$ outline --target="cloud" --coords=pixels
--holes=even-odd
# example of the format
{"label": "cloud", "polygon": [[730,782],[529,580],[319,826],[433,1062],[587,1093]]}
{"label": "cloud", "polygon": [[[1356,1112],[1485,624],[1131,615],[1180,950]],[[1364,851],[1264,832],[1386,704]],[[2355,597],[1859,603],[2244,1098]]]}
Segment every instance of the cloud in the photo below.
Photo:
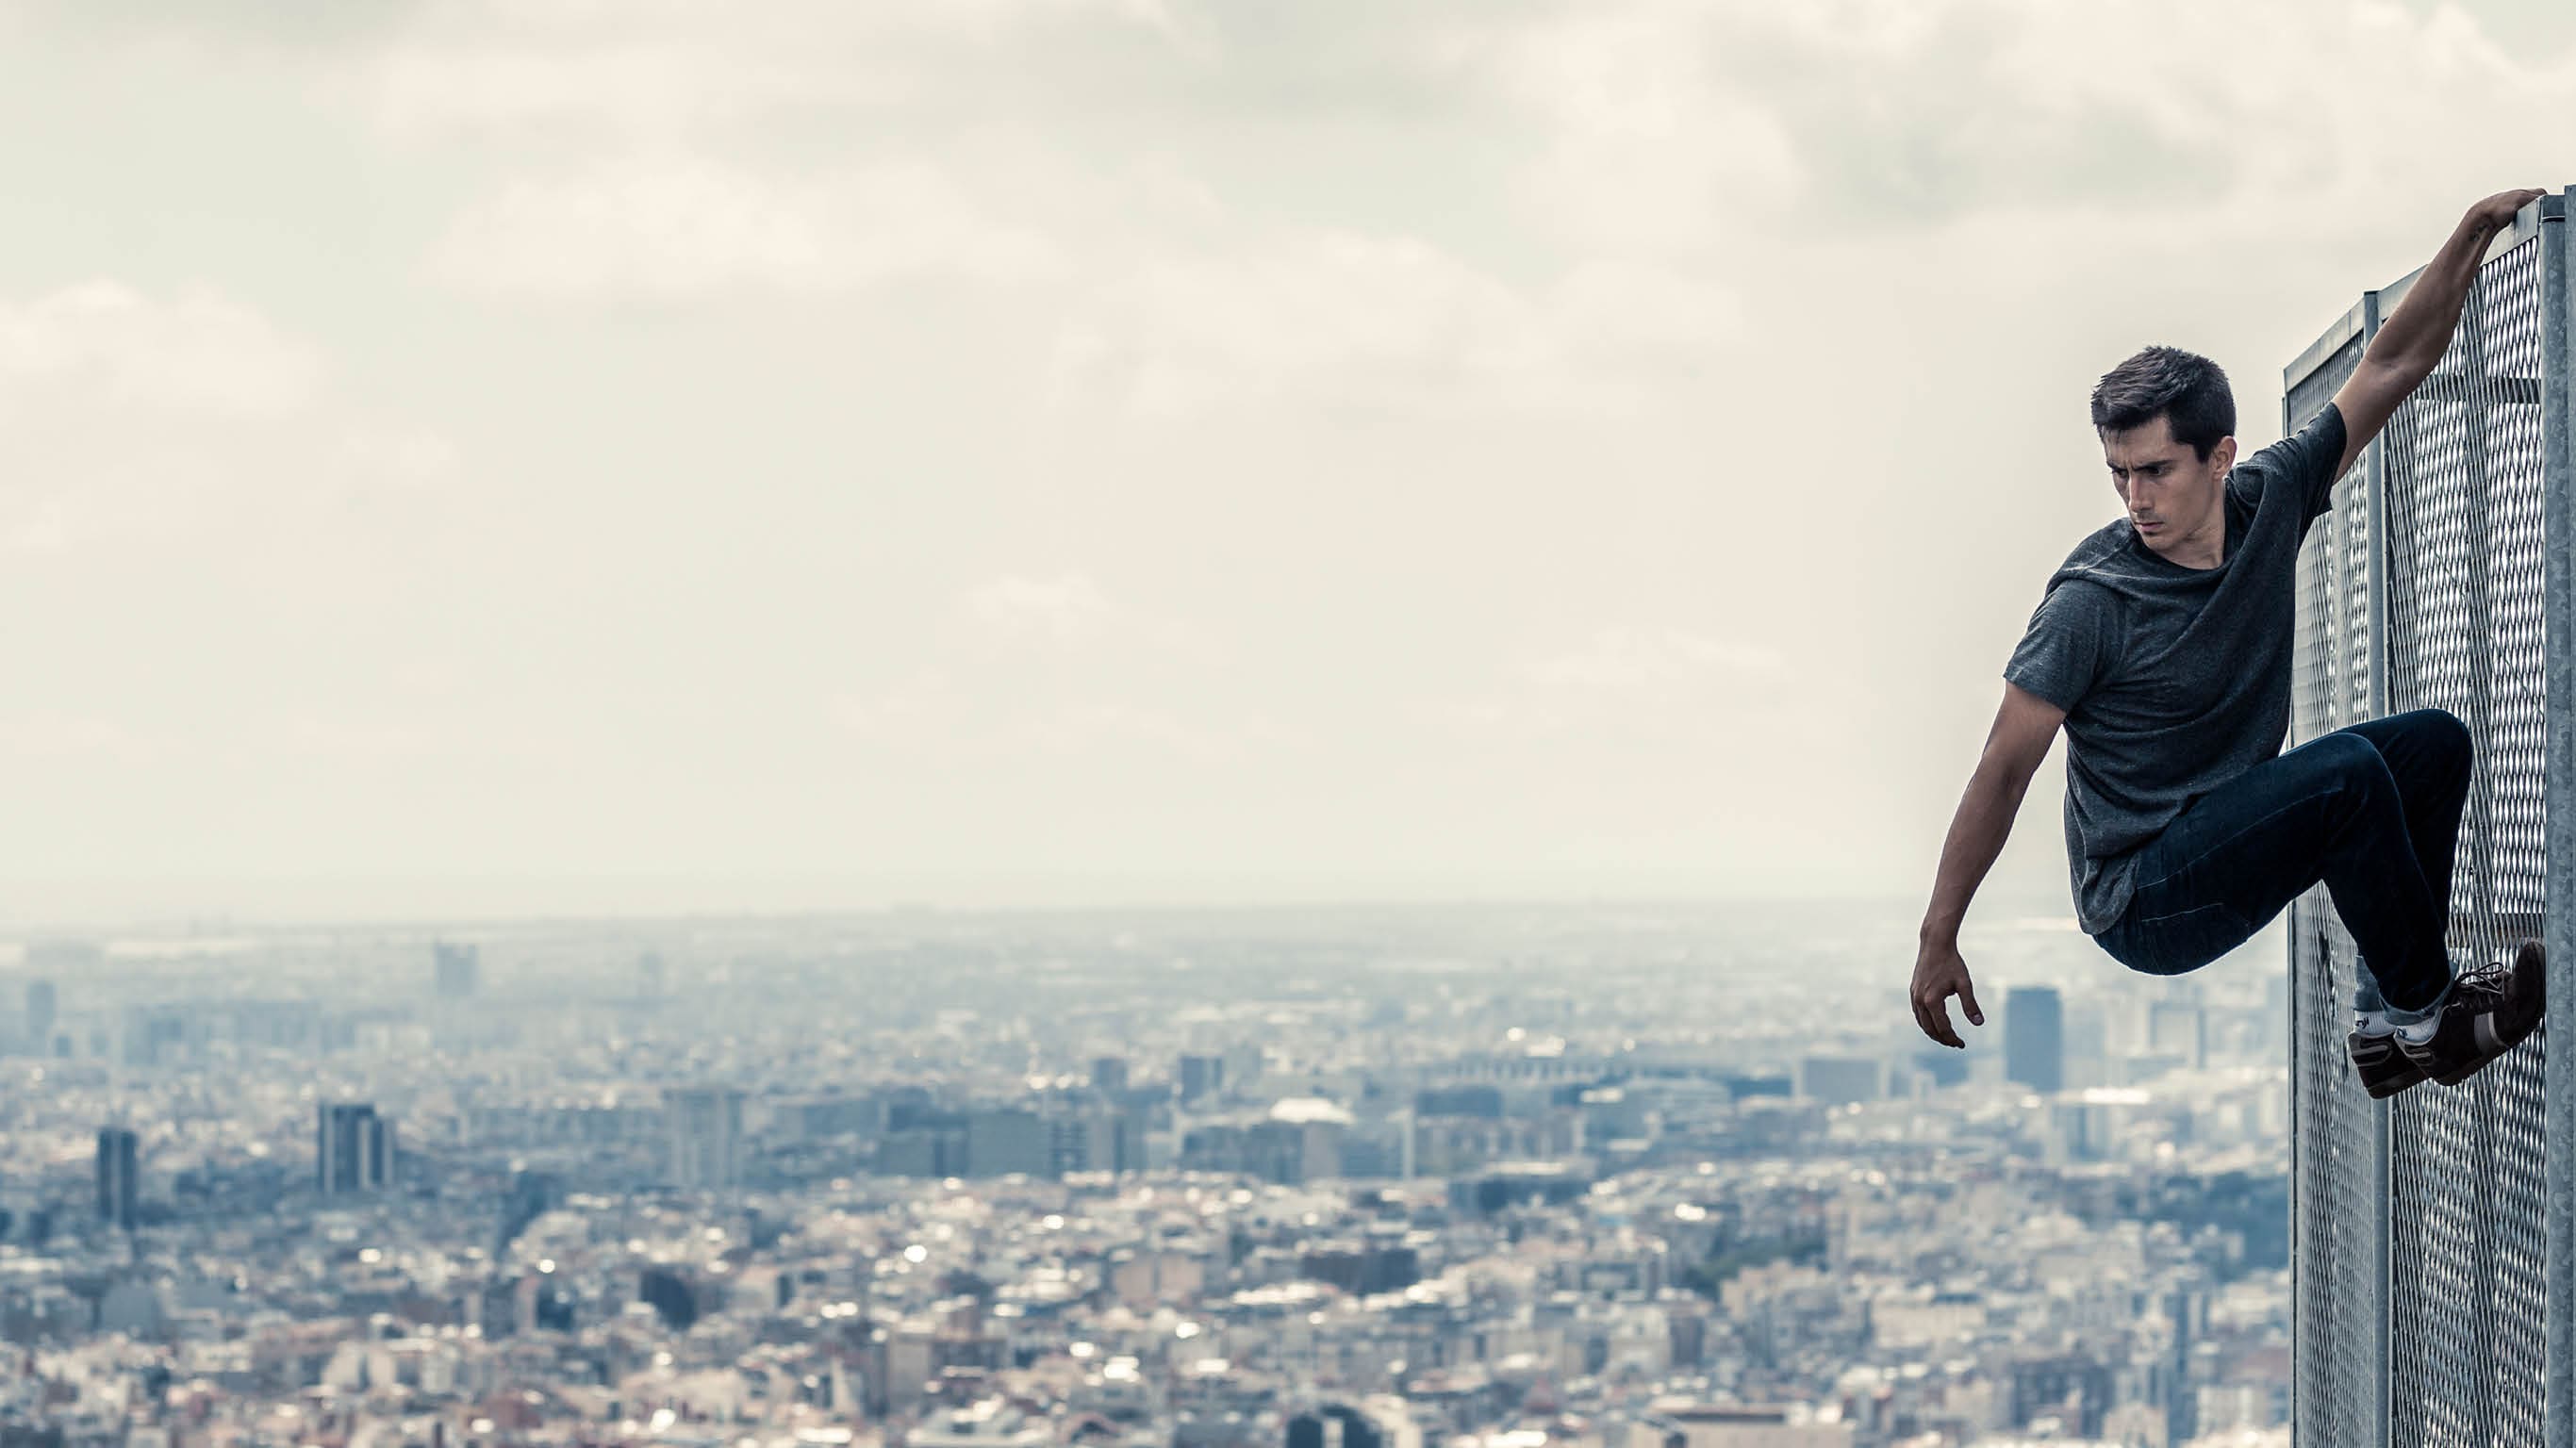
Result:
{"label": "cloud", "polygon": [[816,175],[768,174],[688,155],[634,156],[556,180],[518,180],[465,210],[431,252],[430,269],[439,279],[464,289],[585,302],[629,292],[671,299],[731,292],[830,293],[937,276],[1008,282],[1048,275],[1060,266],[1054,247],[1040,235],[990,219],[937,168],[921,162],[892,162]]}
{"label": "cloud", "polygon": [[1600,630],[1576,648],[1526,659],[1521,666],[1522,676],[1533,683],[1556,689],[1623,691],[1775,677],[1783,672],[1786,662],[1778,652],[1764,647],[1708,637],[1677,627],[1640,628],[1613,626]]}
{"label": "cloud", "polygon": [[1616,263],[1583,267],[1536,290],[1523,290],[1416,236],[1325,231],[1150,259],[1079,306],[1057,339],[1053,402],[1060,409],[1085,409],[1106,402],[1138,417],[1165,417],[1239,405],[1310,404],[1393,413],[1462,411],[1497,406],[1580,412],[1617,411],[1657,384],[1683,378],[1736,342],[1741,306],[1725,286],[1651,267]]}
{"label": "cloud", "polygon": [[61,387],[117,404],[253,417],[282,415],[304,408],[318,395],[325,367],[317,347],[280,329],[258,312],[208,289],[189,289],[158,299],[117,281],[101,279],[72,285],[17,303],[0,298],[0,406],[39,387]]}
{"label": "cloud", "polygon": [[964,605],[969,615],[985,628],[1006,636],[1036,635],[1059,643],[1103,632],[1116,621],[1120,613],[1110,604],[1096,582],[1084,574],[1074,573],[1043,580],[1005,575],[972,589]]}
{"label": "cloud", "polygon": [[1181,23],[1161,0],[875,0],[855,5],[832,0],[787,0],[751,8],[705,3],[492,3],[425,4],[364,73],[361,103],[379,129],[399,139],[486,136],[524,142],[532,131],[583,134],[621,141],[704,137],[799,114],[936,102],[941,73],[954,74],[974,57],[1101,25],[1167,39],[1180,39]]}
{"label": "cloud", "polygon": [[0,552],[61,555],[100,540],[178,535],[215,515],[259,519],[264,544],[284,546],[278,525],[321,504],[410,491],[453,473],[457,451],[440,433],[414,424],[369,418],[331,397],[325,349],[243,302],[202,285],[158,295],[117,279],[96,279],[22,298],[0,297],[0,416],[8,425],[10,485],[0,500]]}
{"label": "cloud", "polygon": [[[1624,0],[1505,22],[1478,42],[1482,76],[1548,136],[1519,178],[1530,213],[1584,247],[1628,255],[1725,252],[1748,232],[1860,223],[1881,235],[2002,210],[2111,209],[2124,221],[2252,196],[2274,211],[2298,195],[2388,193],[2428,173],[2460,191],[2464,156],[2545,155],[2576,79],[2576,50],[2517,53],[2499,45],[2467,10],[2441,3],[2420,16],[2392,3],[2294,3],[2249,7],[2232,0],[2114,0],[2072,7],[2053,0],[1825,0],[1786,6],[1762,0]],[[2225,37],[2227,64],[2211,64],[2211,37]]]}
{"label": "cloud", "polygon": [[[1261,715],[1204,696],[1224,656],[1202,629],[1117,601],[1087,572],[1069,571],[1050,576],[1005,575],[986,580],[961,594],[936,658],[880,689],[845,691],[832,705],[838,725],[855,737],[905,752],[1033,759],[1126,749],[1205,762],[1236,759],[1289,738]],[[1197,681],[1186,706],[1166,707],[1174,677]]]}

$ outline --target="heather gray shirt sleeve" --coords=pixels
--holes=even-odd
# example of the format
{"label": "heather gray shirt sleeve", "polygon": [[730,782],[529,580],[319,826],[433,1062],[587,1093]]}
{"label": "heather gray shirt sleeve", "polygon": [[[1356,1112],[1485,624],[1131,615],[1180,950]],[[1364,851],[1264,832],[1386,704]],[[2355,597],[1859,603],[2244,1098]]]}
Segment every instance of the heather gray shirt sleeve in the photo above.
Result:
{"label": "heather gray shirt sleeve", "polygon": [[2067,580],[2050,589],[2031,618],[2027,631],[2004,668],[2004,679],[2069,714],[2098,683],[2121,654],[2118,635],[2121,620],[2118,602],[2108,590],[2083,581]]}
{"label": "heather gray shirt sleeve", "polygon": [[2279,440],[2242,460],[2231,470],[2227,487],[2250,509],[2259,505],[2264,492],[2274,486],[2286,487],[2304,501],[2300,517],[2310,522],[2330,509],[2336,468],[2347,442],[2347,429],[2339,408],[2329,403],[2296,435]]}

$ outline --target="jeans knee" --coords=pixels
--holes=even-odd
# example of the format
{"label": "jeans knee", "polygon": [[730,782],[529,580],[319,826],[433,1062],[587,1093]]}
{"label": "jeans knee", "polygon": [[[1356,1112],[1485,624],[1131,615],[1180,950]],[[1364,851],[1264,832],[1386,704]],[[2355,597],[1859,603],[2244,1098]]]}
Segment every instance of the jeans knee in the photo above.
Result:
{"label": "jeans knee", "polygon": [[2359,735],[2329,734],[2310,745],[2322,756],[2315,763],[2324,773],[2335,795],[2347,811],[2365,810],[2374,800],[2396,801],[2396,779],[2378,748]]}
{"label": "jeans knee", "polygon": [[2417,711],[2421,721],[2415,726],[2423,732],[2428,750],[2465,780],[2474,766],[2474,740],[2469,727],[2455,714],[2443,709],[2430,708]]}

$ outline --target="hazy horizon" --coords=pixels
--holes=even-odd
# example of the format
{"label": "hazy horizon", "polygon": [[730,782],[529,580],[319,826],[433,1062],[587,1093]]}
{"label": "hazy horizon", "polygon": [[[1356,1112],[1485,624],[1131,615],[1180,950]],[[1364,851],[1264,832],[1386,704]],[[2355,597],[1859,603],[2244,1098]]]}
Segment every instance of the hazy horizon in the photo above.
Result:
{"label": "hazy horizon", "polygon": [[[2082,405],[2097,374],[2148,341],[2193,346],[2231,370],[2249,448],[2278,436],[2280,368],[2360,294],[2420,264],[2479,195],[2570,182],[2561,113],[2576,84],[2576,10],[2531,3],[2050,4],[2048,0],[1258,6],[1246,0],[887,0],[881,4],[378,3],[295,14],[0,0],[0,457],[0,660],[22,703],[0,715],[15,827],[0,842],[0,929],[73,921],[561,915],[1409,897],[1919,898],[2000,689],[1998,671],[2054,562],[2114,511]],[[2065,905],[2059,759],[2051,758],[1980,909]]]}

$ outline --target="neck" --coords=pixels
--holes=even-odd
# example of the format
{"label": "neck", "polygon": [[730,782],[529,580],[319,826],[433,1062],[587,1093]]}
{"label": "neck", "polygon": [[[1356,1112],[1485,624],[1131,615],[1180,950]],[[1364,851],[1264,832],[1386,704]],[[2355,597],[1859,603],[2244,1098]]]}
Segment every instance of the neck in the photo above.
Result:
{"label": "neck", "polygon": [[2180,566],[2202,570],[2215,568],[2225,560],[2225,516],[2222,508],[2184,534],[2163,539],[2140,538],[2151,551]]}

